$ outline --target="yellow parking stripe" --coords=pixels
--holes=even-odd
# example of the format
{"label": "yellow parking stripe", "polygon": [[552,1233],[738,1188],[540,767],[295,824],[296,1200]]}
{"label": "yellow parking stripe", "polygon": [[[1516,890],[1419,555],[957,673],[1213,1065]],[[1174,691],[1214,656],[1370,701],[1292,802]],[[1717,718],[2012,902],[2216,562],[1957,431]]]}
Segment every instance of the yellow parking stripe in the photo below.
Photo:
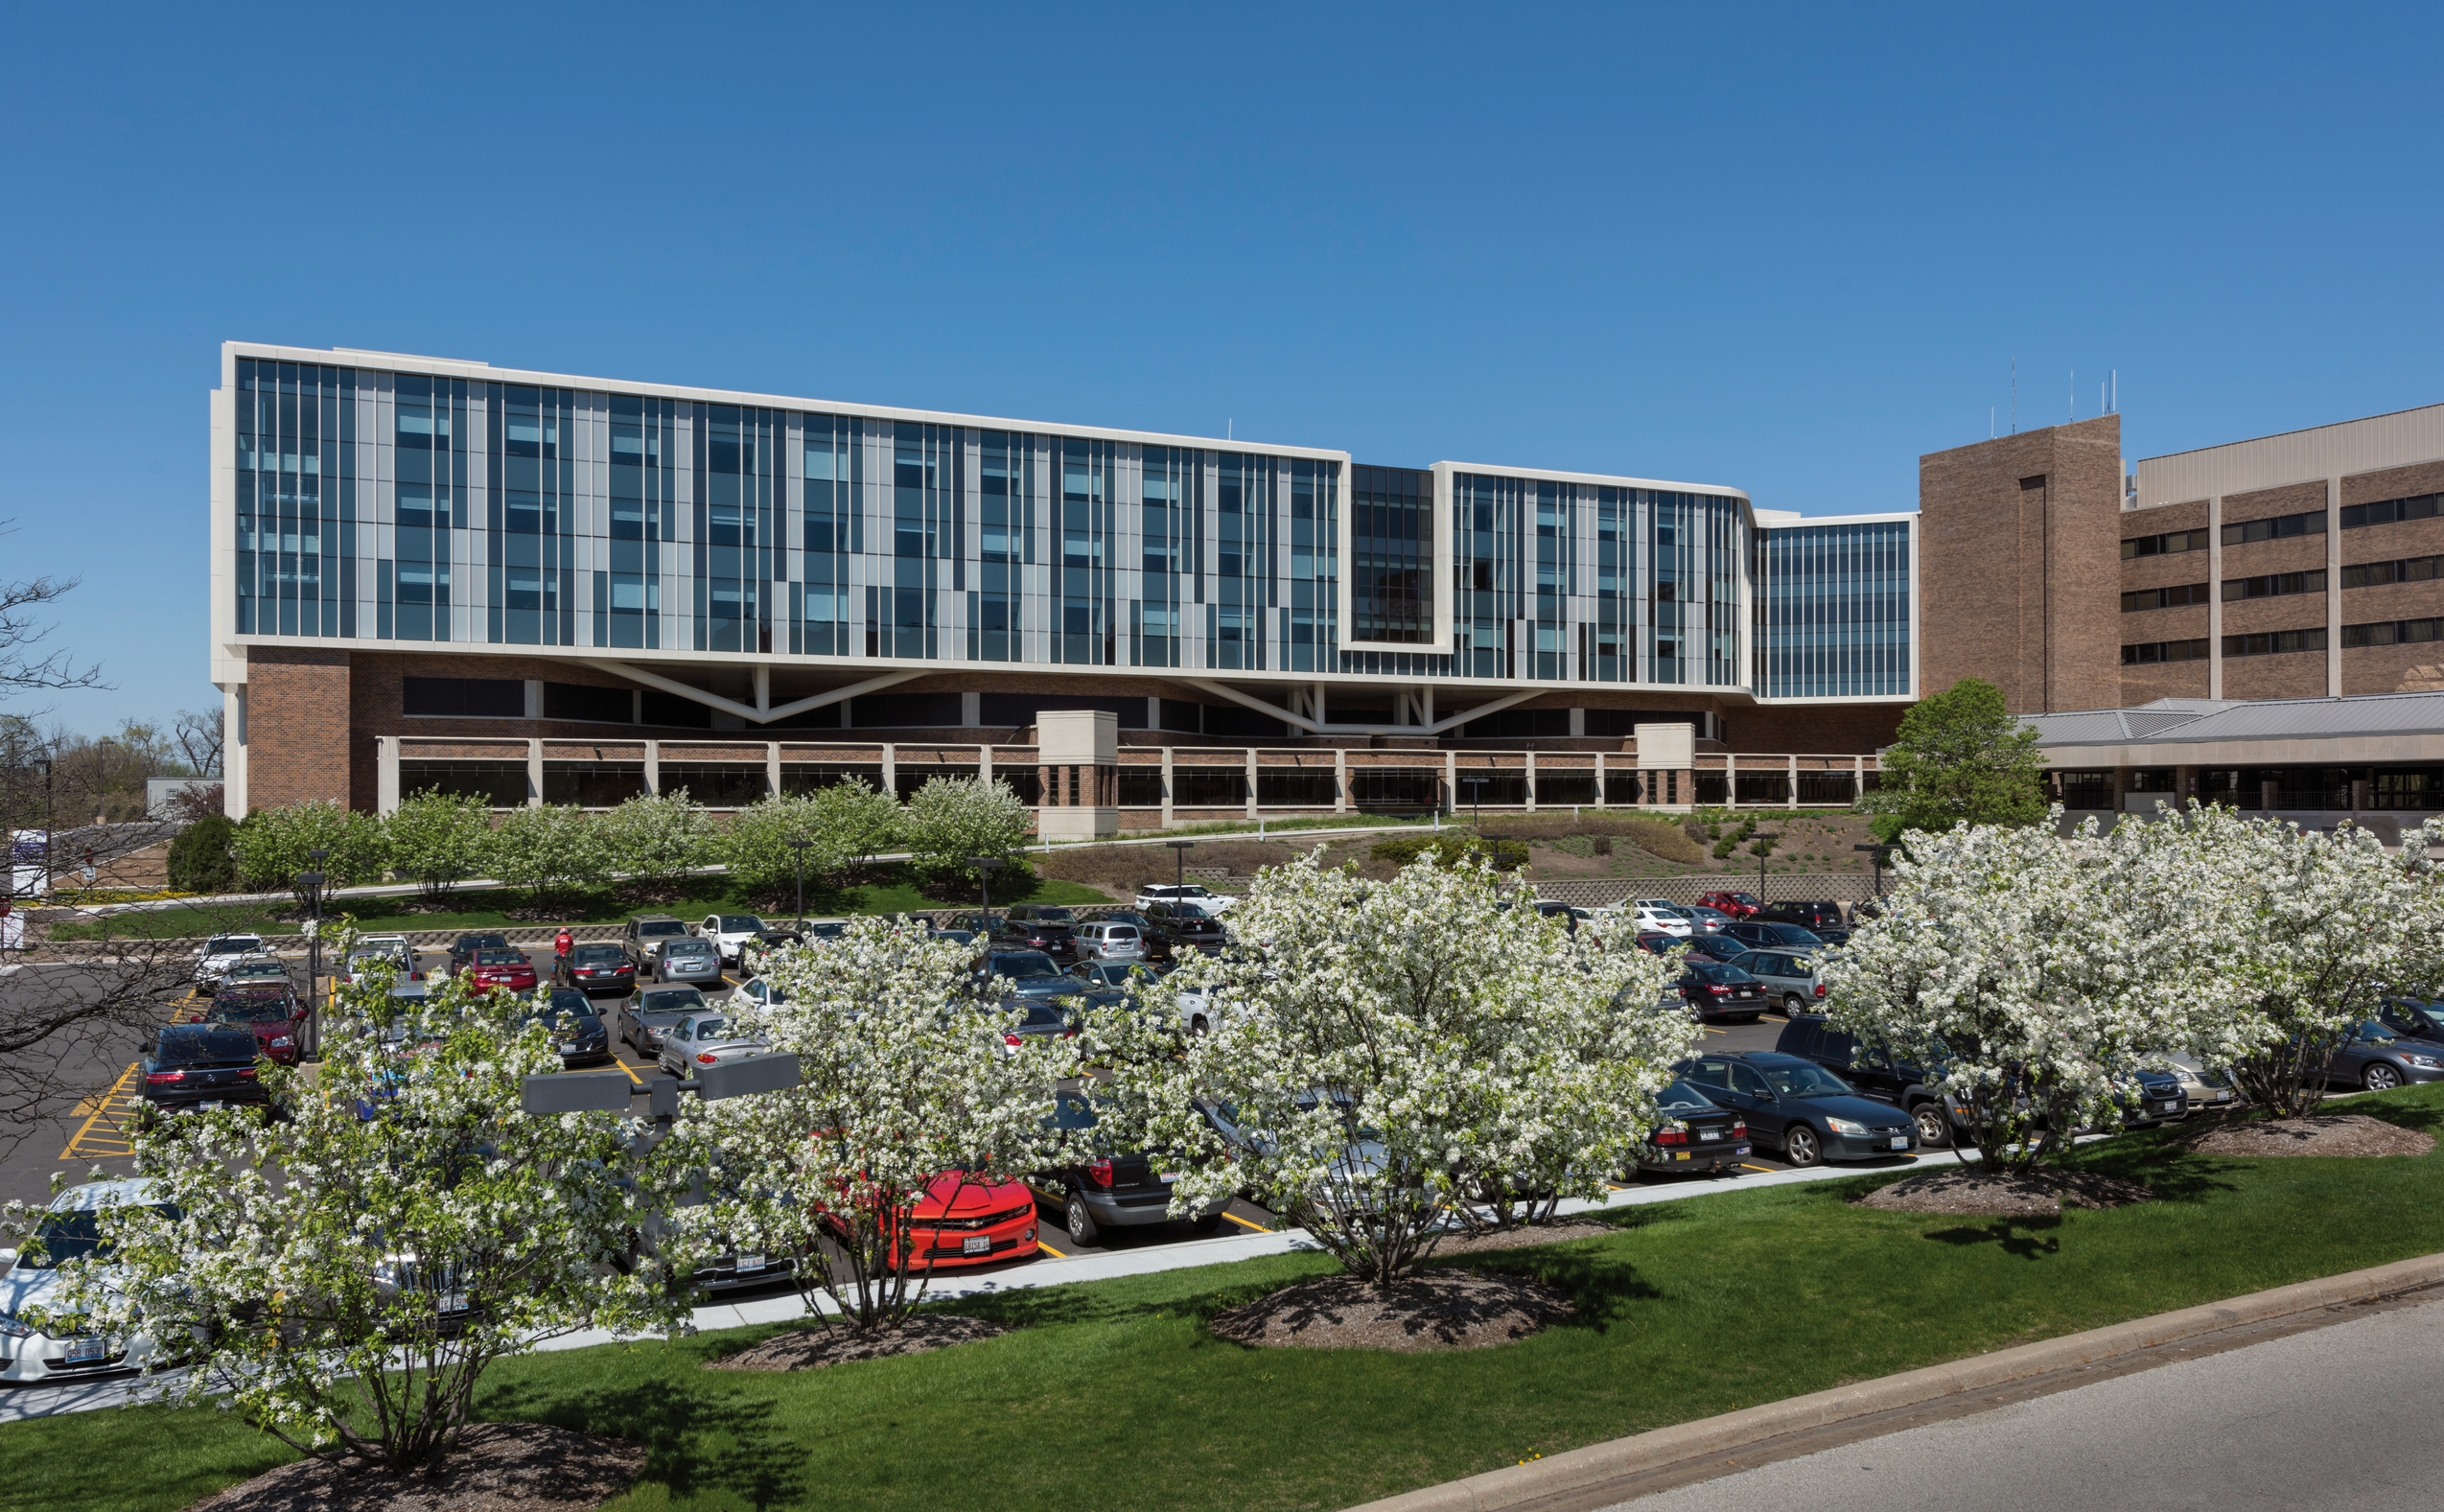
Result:
{"label": "yellow parking stripe", "polygon": [[1768,1168],[1743,1162],[1741,1166],[1745,1169],[1755,1170],[1768,1174],[1773,1174],[1774,1168]]}
{"label": "yellow parking stripe", "polygon": [[1056,1257],[1063,1259],[1071,1258],[1068,1254],[1056,1248],[1039,1238],[1037,1242],[1039,1249]]}
{"label": "yellow parking stripe", "polygon": [[1225,1212],[1222,1216],[1254,1231],[1269,1233],[1274,1231],[1265,1226],[1241,1218],[1236,1214]]}
{"label": "yellow parking stripe", "polygon": [[[91,1105],[89,1112],[59,1156],[62,1160],[128,1154],[132,1151],[126,1137],[123,1120],[130,1110],[130,1092],[139,1063],[130,1062],[108,1091],[88,1099],[79,1105],[80,1111]],[[105,1131],[97,1133],[94,1126],[106,1118],[110,1120]]]}

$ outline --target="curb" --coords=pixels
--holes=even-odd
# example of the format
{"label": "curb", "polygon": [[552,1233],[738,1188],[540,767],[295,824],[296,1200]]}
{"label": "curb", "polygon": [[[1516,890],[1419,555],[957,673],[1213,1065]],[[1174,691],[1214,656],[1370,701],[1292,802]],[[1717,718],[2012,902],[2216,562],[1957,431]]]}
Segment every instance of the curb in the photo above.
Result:
{"label": "curb", "polygon": [[1627,1476],[1786,1434],[2106,1360],[2220,1330],[2383,1296],[2444,1282],[2444,1253],[2309,1281],[1835,1388],[1583,1447],[1524,1465],[1503,1468],[1368,1502],[1348,1512],[1491,1512],[1570,1493],[1589,1491]]}

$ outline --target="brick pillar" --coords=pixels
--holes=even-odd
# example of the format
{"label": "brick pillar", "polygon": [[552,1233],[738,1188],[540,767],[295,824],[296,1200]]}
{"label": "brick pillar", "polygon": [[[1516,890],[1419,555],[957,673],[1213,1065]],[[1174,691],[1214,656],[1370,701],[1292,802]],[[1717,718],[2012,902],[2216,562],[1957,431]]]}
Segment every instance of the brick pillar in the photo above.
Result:
{"label": "brick pillar", "polygon": [[1057,795],[1054,790],[1051,767],[1040,762],[1036,766],[1039,807],[1056,806]]}
{"label": "brick pillar", "polygon": [[351,767],[351,665],[347,651],[260,646],[249,649],[245,706],[247,733],[246,802],[250,809],[325,801],[371,809],[378,799],[374,791],[355,794]]}

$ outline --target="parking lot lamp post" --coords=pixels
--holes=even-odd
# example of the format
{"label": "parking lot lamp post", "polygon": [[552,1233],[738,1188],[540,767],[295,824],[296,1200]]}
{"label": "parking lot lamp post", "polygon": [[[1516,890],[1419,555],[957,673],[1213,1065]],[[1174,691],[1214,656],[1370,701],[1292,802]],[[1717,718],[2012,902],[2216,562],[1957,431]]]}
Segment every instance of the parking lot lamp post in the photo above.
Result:
{"label": "parking lot lamp post", "polygon": [[1196,843],[1192,841],[1176,840],[1166,843],[1175,850],[1175,886],[1174,901],[1178,902],[1180,890],[1184,888],[1184,853],[1186,849],[1194,848]]}
{"label": "parking lot lamp post", "polygon": [[803,866],[804,854],[812,842],[801,837],[791,839],[784,843],[793,850],[796,877],[796,919],[795,926],[803,936],[805,925],[803,915]]}
{"label": "parking lot lamp post", "polygon": [[1760,832],[1752,837],[1757,844],[1757,848],[1759,869],[1759,902],[1763,901],[1762,895],[1765,890],[1766,861],[1770,852],[1771,843],[1779,841],[1783,836],[1779,832]]}
{"label": "parking lot lamp post", "polygon": [[1461,779],[1461,785],[1471,789],[1472,814],[1472,828],[1478,829],[1481,839],[1481,789],[1490,779],[1482,778],[1467,778]]}
{"label": "parking lot lamp post", "polygon": [[1875,894],[1879,898],[1883,894],[1882,872],[1890,853],[1897,847],[1887,844],[1853,845],[1852,850],[1869,853],[1874,871]]}
{"label": "parking lot lamp post", "polygon": [[984,857],[970,857],[967,864],[979,870],[986,929],[985,933],[989,934],[991,928],[989,892],[990,872],[1006,865],[1005,861]]}
{"label": "parking lot lamp post", "polygon": [[[308,1044],[300,1053],[300,1058],[319,1053],[319,928],[326,873],[316,870],[299,873],[294,880],[305,898],[308,916],[306,925],[309,936],[309,1016],[307,1034]],[[327,849],[314,849],[308,851],[309,858],[318,868],[330,854]]]}

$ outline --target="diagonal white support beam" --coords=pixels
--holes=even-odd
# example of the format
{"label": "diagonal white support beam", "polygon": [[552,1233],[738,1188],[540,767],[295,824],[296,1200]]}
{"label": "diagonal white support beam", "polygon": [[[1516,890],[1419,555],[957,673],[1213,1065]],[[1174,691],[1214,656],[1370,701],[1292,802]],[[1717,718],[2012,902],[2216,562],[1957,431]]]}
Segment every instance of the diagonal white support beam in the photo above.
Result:
{"label": "diagonal white support beam", "polygon": [[[577,659],[585,664],[735,715],[750,723],[763,724],[924,676],[933,668],[890,673],[773,708],[749,706],[685,684],[631,663],[598,659]],[[757,667],[756,684],[759,706],[769,701],[765,669]]]}
{"label": "diagonal white support beam", "polygon": [[1315,721],[1218,683],[1197,678],[1181,678],[1182,683],[1280,719],[1295,727],[1314,733],[1318,730]]}
{"label": "diagonal white support beam", "polygon": [[[1548,689],[1530,687],[1475,707],[1434,722],[1418,725],[1337,725],[1313,719],[1216,682],[1196,678],[1179,678],[1179,682],[1277,718],[1312,733],[1373,734],[1377,733],[1437,734],[1474,719],[1499,711],[1537,696]],[[1431,700],[1425,707],[1431,712]]]}
{"label": "diagonal white support beam", "polygon": [[1474,708],[1424,726],[1423,733],[1436,734],[1478,717],[1501,710],[1539,695],[1547,689],[1529,688]]}

